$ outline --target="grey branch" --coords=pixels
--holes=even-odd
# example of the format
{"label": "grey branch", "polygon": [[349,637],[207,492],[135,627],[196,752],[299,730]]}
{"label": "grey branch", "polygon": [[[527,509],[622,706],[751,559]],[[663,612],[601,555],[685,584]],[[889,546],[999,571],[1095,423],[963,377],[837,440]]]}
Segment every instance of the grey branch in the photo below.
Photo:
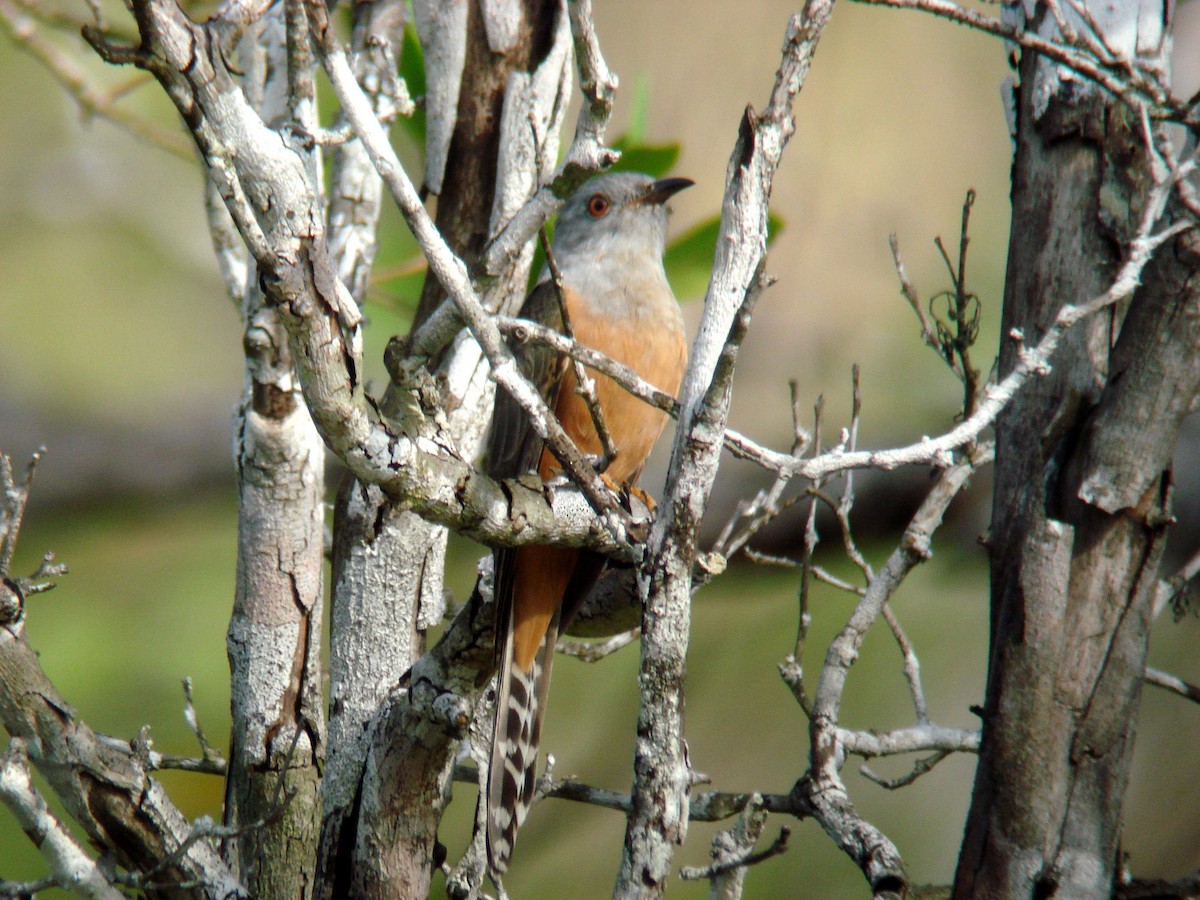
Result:
{"label": "grey branch", "polygon": [[[76,820],[96,844],[114,852],[119,863],[135,872],[154,871],[165,858],[174,859],[164,880],[203,883],[219,896],[232,898],[245,895],[210,841],[194,841],[176,856],[192,834],[189,824],[148,771],[137,753],[114,748],[80,721],[47,677],[19,622],[0,629],[0,722],[12,738],[23,742],[24,750]],[[12,477],[11,461],[0,453],[0,553],[11,556],[28,494],[31,469],[19,486]]]}
{"label": "grey branch", "polygon": [[679,875],[685,880],[711,879],[710,900],[736,900],[741,897],[745,878],[749,867],[786,851],[790,829],[783,827],[776,841],[763,851],[754,852],[754,847],[762,833],[767,817],[761,794],[753,794],[731,829],[717,832],[712,839],[713,864],[703,867],[682,867]]}
{"label": "grey branch", "polygon": [[646,595],[641,646],[640,703],[631,808],[614,896],[658,896],[665,888],[674,847],[685,839],[687,827],[686,800],[691,781],[682,730],[683,675],[688,636],[692,572],[697,556],[697,531],[716,475],[728,411],[735,359],[757,293],[764,283],[767,205],[773,179],[783,149],[795,128],[791,105],[807,74],[815,47],[833,7],[827,0],[810,0],[804,12],[788,22],[781,63],[766,110],[760,115],[747,108],[729,166],[714,267],[705,300],[704,312],[681,391],[681,411],[660,516],[653,527],[641,580]]}
{"label": "grey branch", "polygon": [[1186,681],[1174,675],[1148,666],[1143,679],[1148,683],[1167,690],[1193,702],[1200,703],[1200,686]]}
{"label": "grey branch", "polygon": [[20,738],[13,738],[8,750],[0,760],[0,799],[16,817],[21,827],[36,845],[51,868],[53,884],[92,900],[120,900],[125,896],[109,882],[96,863],[75,841],[32,785],[24,743]]}
{"label": "grey branch", "polygon": [[1136,62],[1114,59],[1102,44],[1088,36],[1070,31],[1064,41],[1051,40],[1014,22],[998,19],[960,5],[952,0],[854,0],[863,4],[917,10],[996,36],[1037,53],[1085,77],[1135,107],[1148,104],[1156,118],[1169,119],[1189,124],[1193,123],[1195,114],[1184,101],[1171,95],[1158,74]]}
{"label": "grey branch", "polygon": [[577,658],[585,662],[597,662],[637,640],[640,635],[640,629],[633,629],[616,635],[606,640],[593,642],[560,638],[556,648],[558,652]]}

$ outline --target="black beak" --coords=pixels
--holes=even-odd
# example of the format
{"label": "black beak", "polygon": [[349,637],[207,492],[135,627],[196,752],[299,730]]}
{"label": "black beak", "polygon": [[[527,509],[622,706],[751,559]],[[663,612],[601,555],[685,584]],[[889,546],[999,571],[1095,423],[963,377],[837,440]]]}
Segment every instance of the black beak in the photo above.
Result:
{"label": "black beak", "polygon": [[685,178],[670,178],[654,181],[641,202],[655,204],[662,204],[678,192],[693,185],[695,181]]}

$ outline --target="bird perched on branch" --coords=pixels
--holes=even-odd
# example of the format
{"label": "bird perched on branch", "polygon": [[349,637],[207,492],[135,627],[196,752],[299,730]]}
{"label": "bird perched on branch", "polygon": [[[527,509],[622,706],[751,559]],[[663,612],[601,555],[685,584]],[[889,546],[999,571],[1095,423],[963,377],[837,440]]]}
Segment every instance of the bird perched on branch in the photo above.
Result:
{"label": "bird perched on branch", "polygon": [[[663,268],[669,198],[694,182],[680,178],[657,180],[635,173],[612,173],[588,181],[566,202],[559,216],[550,258],[561,275],[561,291],[547,270],[522,307],[519,316],[551,327],[633,369],[642,379],[671,394],[677,393],[686,364],[686,346],[681,313]],[[604,558],[589,551],[528,545],[495,553],[496,645],[499,676],[487,799],[487,844],[490,866],[499,874],[506,870],[517,832],[532,800],[541,730],[555,642],[604,568]],[[606,478],[619,486],[634,486],[666,420],[666,414],[636,398],[606,376],[594,374],[593,399],[585,397],[570,361],[545,345],[530,341],[513,348],[522,373],[535,385],[581,452],[602,461]],[[510,478],[536,471],[544,481],[559,475],[559,466],[526,414],[505,390],[497,391],[488,454],[488,474],[495,478]]]}

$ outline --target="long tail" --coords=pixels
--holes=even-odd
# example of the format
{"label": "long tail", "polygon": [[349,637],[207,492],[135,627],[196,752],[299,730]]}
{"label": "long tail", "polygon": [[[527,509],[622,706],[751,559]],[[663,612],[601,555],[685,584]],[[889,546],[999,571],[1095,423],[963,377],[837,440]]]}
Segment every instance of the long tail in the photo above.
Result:
{"label": "long tail", "polygon": [[499,874],[505,872],[514,847],[517,832],[524,820],[533,799],[540,739],[558,627],[558,616],[552,620],[530,671],[524,672],[515,664],[512,636],[512,611],[510,603],[506,621],[497,621],[501,655],[498,679],[491,762],[488,776],[487,847],[490,867]]}

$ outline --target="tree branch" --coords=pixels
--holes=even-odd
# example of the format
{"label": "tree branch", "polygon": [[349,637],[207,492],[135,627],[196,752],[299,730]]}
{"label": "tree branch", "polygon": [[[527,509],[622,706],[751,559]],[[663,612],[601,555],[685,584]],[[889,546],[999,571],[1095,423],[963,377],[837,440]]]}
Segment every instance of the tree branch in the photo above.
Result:
{"label": "tree branch", "polygon": [[703,316],[683,384],[680,415],[661,512],[652,531],[640,585],[646,596],[642,630],[639,709],[632,804],[614,896],[658,896],[665,888],[674,846],[687,836],[686,796],[691,782],[682,731],[683,677],[688,636],[692,573],[697,557],[697,532],[716,474],[728,412],[735,358],[757,294],[764,282],[768,197],[782,151],[795,128],[790,106],[809,69],[813,52],[833,7],[829,0],[810,0],[803,14],[793,17],[787,28],[779,71],[765,113],[745,112],[728,170],[716,256]]}
{"label": "tree branch", "polygon": [[24,741],[13,737],[8,750],[0,760],[0,799],[16,817],[21,827],[38,848],[50,866],[54,884],[92,900],[120,900],[125,896],[111,884],[94,861],[83,850],[49,808],[44,800],[32,786]]}

